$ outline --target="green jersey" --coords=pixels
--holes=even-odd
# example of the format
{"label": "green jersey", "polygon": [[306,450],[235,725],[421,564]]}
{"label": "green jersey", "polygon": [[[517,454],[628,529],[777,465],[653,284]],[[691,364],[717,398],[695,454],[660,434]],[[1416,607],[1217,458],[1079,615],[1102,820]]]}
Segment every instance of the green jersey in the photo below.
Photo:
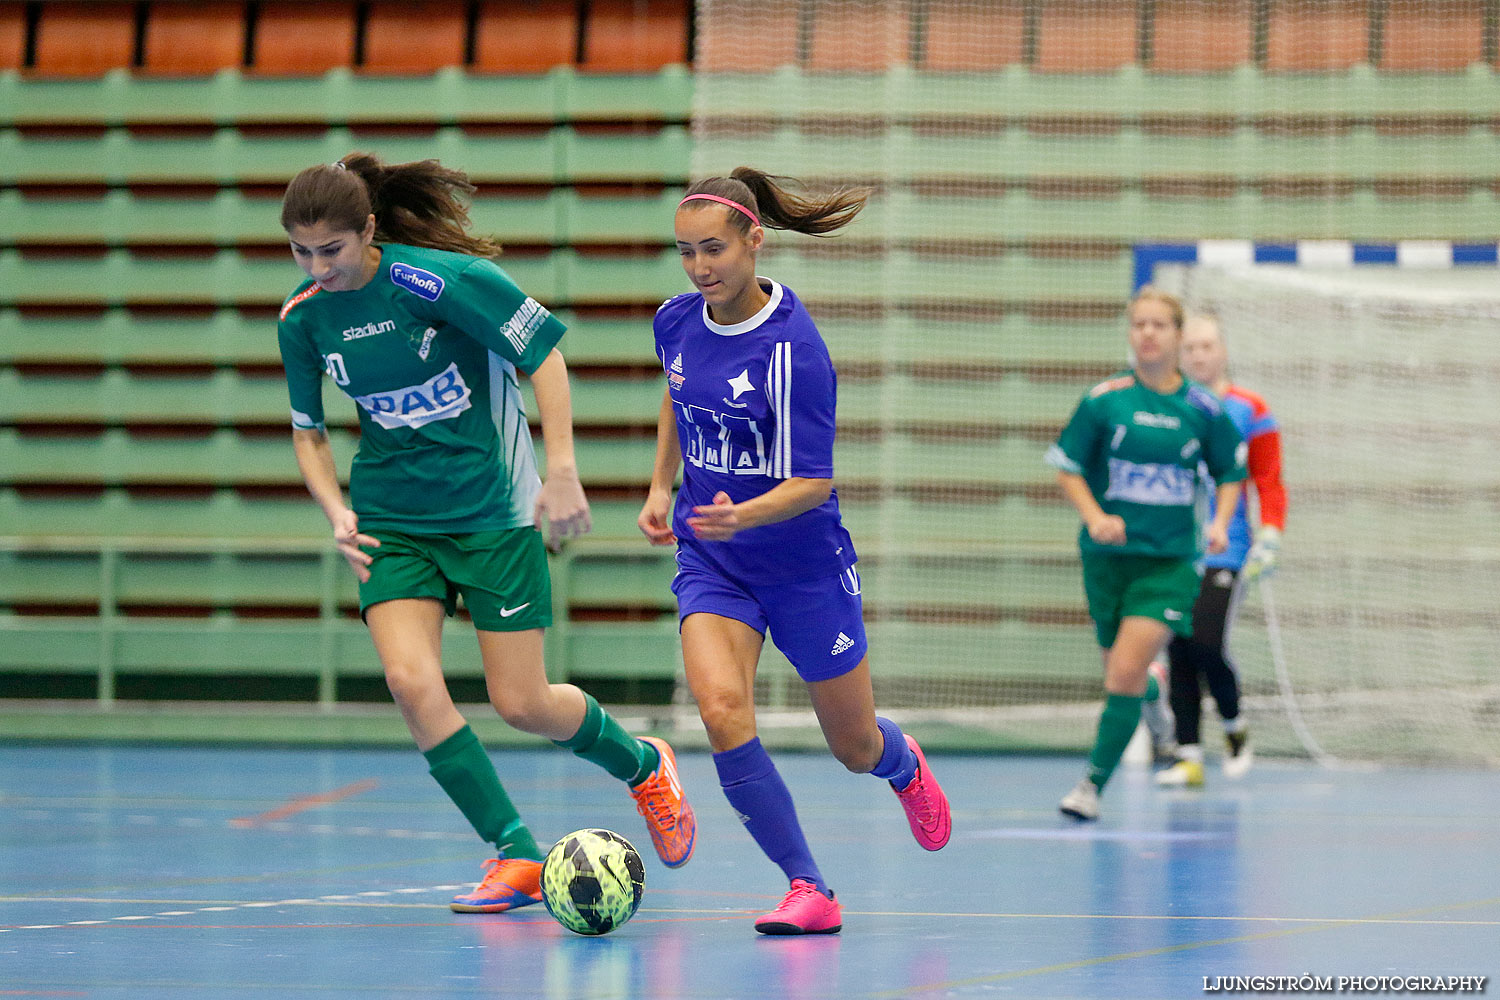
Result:
{"label": "green jersey", "polygon": [[289,390],[294,428],[323,428],[321,378],[325,373],[358,405],[361,439],[350,477],[351,504],[364,528],[382,527],[415,533],[450,534],[508,529],[532,524],[532,506],[541,487],[516,371],[531,373],[544,361],[565,330],[559,320],[519,289],[494,262],[462,254],[386,243],[375,275],[362,289],[329,293],[309,279],[286,301],[280,313],[279,342]]}
{"label": "green jersey", "polygon": [[1186,379],[1174,393],[1160,394],[1142,384],[1127,370],[1094,387],[1085,395],[1046,458],[1059,470],[1082,476],[1105,513],[1123,518],[1127,537],[1124,545],[1098,545],[1083,528],[1079,545],[1084,552],[1117,553],[1196,559],[1200,554],[1201,501],[1211,486],[1245,479],[1247,446],[1219,400],[1207,389]]}

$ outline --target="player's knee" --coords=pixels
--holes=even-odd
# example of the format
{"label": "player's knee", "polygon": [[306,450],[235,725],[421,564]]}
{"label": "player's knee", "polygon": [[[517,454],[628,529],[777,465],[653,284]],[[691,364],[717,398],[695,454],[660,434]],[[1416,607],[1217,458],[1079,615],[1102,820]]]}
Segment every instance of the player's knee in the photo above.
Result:
{"label": "player's knee", "polygon": [[747,723],[753,727],[753,705],[739,693],[725,690],[702,694],[697,699],[700,717],[712,741],[716,736],[730,741]]}
{"label": "player's knee", "polygon": [[861,774],[868,773],[878,765],[883,751],[883,742],[877,729],[873,738],[865,734],[853,738],[829,736],[829,747],[836,759],[852,773]]}
{"label": "player's knee", "polygon": [[386,663],[385,674],[387,686],[395,702],[404,706],[415,705],[443,690],[440,670],[427,669],[424,665],[413,662]]}
{"label": "player's knee", "polygon": [[527,692],[500,691],[491,693],[491,704],[504,722],[515,729],[531,733],[539,733],[550,728],[551,712],[546,699]]}

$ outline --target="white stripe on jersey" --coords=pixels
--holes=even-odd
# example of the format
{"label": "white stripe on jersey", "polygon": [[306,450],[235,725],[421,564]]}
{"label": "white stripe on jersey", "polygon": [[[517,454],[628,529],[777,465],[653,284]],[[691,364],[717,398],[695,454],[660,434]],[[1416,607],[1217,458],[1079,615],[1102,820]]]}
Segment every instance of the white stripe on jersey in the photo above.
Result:
{"label": "white stripe on jersey", "polygon": [[769,474],[772,478],[786,479],[791,477],[791,383],[792,379],[791,358],[791,345],[788,341],[775,344],[768,371],[767,391],[771,404],[775,430],[771,451],[771,462]]}

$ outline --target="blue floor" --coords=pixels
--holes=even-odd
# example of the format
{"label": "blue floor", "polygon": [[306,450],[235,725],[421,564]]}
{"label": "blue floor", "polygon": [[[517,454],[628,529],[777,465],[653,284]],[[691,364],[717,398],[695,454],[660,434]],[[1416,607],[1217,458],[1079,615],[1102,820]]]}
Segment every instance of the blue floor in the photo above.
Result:
{"label": "blue floor", "polygon": [[894,797],[879,780],[847,774],[830,756],[782,754],[778,758],[822,867],[846,908],[841,936],[767,939],[752,932],[750,917],[773,906],[785,887],[721,798],[709,757],[685,753],[679,767],[700,819],[698,851],[689,866],[672,872],[658,864],[631,802],[616,782],[561,751],[497,751],[501,774],[541,841],[590,825],[620,830],[647,853],[647,893],[636,919],[607,938],[577,938],[553,922],[541,906],[499,916],[452,915],[445,904],[460,885],[478,880],[484,849],[430,779],[416,752],[366,751],[0,746],[0,997],[176,998],[465,997],[624,998],[895,997],[1131,998],[1201,997],[1223,977],[1294,976],[1489,976],[1500,971],[1500,773],[1417,770],[1330,772],[1299,764],[1262,762],[1237,785],[1212,772],[1205,791],[1157,790],[1144,769],[1123,769],[1106,793],[1102,821],[1082,827],[1061,819],[1054,804],[1082,771],[1080,759],[933,756],[931,763],[954,803],[954,841],[932,856],[915,847]]}

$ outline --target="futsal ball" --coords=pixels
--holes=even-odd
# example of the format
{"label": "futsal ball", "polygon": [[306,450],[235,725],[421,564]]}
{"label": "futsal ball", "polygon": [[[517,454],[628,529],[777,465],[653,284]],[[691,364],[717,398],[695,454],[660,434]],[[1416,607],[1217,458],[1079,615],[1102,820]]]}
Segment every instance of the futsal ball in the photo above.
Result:
{"label": "futsal ball", "polygon": [[628,840],[616,833],[601,829],[584,829],[568,834],[554,845],[544,860],[541,878],[543,901],[549,913],[566,928],[579,934],[592,936],[606,934],[627,922],[637,910],[644,890],[644,865],[640,855]]}

